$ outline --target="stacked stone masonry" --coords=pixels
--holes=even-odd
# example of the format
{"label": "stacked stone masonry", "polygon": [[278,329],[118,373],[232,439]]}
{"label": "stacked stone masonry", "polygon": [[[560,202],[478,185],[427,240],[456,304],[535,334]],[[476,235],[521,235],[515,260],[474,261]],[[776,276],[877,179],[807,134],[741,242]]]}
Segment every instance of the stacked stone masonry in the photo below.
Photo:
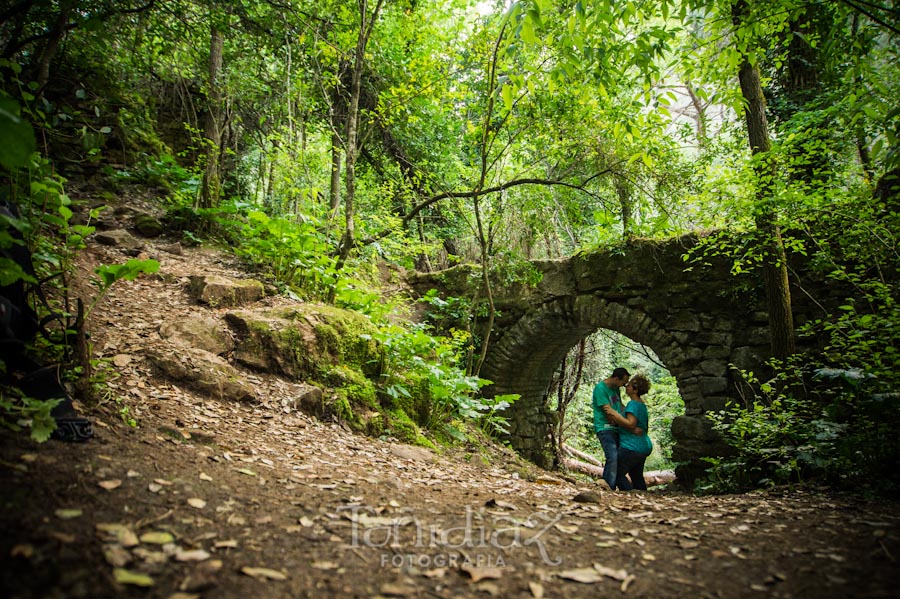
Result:
{"label": "stacked stone masonry", "polygon": [[[705,413],[722,409],[729,400],[740,398],[744,381],[740,371],[763,372],[771,352],[762,278],[751,273],[735,278],[727,261],[706,260],[703,264],[691,264],[684,259],[685,252],[698,242],[694,237],[683,237],[664,242],[632,241],[615,250],[581,254],[561,260],[534,262],[544,277],[536,287],[517,286],[494,289],[494,300],[499,313],[481,376],[494,382],[487,392],[493,394],[519,393],[522,398],[510,408],[510,443],[520,454],[541,465],[548,465],[552,457],[549,432],[553,419],[546,396],[553,374],[568,351],[586,336],[602,328],[614,330],[652,349],[676,378],[686,412],[672,424],[675,462],[682,462],[677,476],[689,480],[699,471],[702,457],[721,454],[724,448],[711,429]],[[806,300],[808,294],[796,292],[793,309],[798,323],[825,315],[820,304]],[[821,279],[803,280],[803,264],[791,265],[807,292],[819,297],[844,297],[822,287]],[[436,282],[445,279],[437,275],[420,275],[415,287],[423,292],[432,287],[448,295],[466,295],[466,289],[451,289]]]}

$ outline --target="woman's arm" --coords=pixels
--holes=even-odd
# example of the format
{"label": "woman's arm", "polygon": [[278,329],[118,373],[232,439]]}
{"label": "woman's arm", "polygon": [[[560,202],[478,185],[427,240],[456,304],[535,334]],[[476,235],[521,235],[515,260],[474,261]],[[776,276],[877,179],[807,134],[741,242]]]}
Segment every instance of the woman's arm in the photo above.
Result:
{"label": "woman's arm", "polygon": [[625,418],[606,404],[602,408],[608,419],[618,426],[624,428],[630,432],[638,435],[643,433],[643,429],[637,427],[637,421],[636,416],[632,413],[627,413]]}

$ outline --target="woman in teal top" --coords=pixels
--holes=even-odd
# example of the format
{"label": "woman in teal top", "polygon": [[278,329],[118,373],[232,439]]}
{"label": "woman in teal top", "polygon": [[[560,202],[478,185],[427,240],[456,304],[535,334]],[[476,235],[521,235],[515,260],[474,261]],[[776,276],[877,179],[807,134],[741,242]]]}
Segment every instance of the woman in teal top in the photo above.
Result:
{"label": "woman in teal top", "polygon": [[643,476],[644,465],[652,450],[652,441],[648,435],[649,423],[649,413],[642,397],[650,390],[650,381],[642,374],[636,374],[624,388],[630,400],[625,408],[624,415],[620,415],[604,406],[604,411],[608,419],[619,426],[619,436],[620,440],[616,486],[619,490],[646,490],[646,483]]}

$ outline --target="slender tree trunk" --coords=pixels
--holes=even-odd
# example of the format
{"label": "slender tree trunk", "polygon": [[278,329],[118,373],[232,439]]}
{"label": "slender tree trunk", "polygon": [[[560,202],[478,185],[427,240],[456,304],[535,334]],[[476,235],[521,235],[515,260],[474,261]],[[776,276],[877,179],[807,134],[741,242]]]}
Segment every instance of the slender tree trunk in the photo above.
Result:
{"label": "slender tree trunk", "polygon": [[[858,125],[855,137],[857,152],[865,181],[870,184],[874,181],[875,173],[864,128],[862,125]],[[852,20],[851,31],[854,38],[858,35],[859,27],[859,12],[854,12]],[[855,77],[856,84],[860,87],[864,87],[862,75],[860,74]]]}
{"label": "slender tree trunk", "polygon": [[66,34],[70,14],[77,3],[75,0],[68,0],[61,3],[54,25],[49,37],[37,61],[36,66],[35,80],[39,90],[43,90],[44,86],[49,82],[51,63],[57,52]]}
{"label": "slender tree trunk", "polygon": [[[563,360],[560,366],[559,377],[559,384],[557,390],[557,417],[555,425],[555,438],[556,462],[560,461],[566,450],[566,439],[565,432],[567,421],[568,409],[575,397],[580,386],[586,354],[586,340],[582,339],[578,345],[578,351],[575,357],[574,372],[571,379],[567,376],[568,372],[567,360]],[[570,387],[567,383],[570,379],[572,382]]]}
{"label": "slender tree trunk", "polygon": [[368,0],[358,0],[360,16],[360,28],[355,50],[352,70],[349,105],[347,115],[345,165],[345,196],[344,200],[345,228],[341,243],[337,266],[340,268],[349,256],[355,242],[355,166],[359,151],[358,142],[359,106],[362,82],[362,75],[365,69],[365,50],[384,0],[378,0],[370,18],[368,14]]}
{"label": "slender tree trunk", "polygon": [[[786,256],[776,212],[772,205],[772,181],[776,173],[765,157],[771,149],[767,119],[765,111],[766,105],[758,68],[745,59],[739,69],[739,80],[743,96],[746,103],[745,114],[749,144],[753,155],[762,157],[756,168],[759,182],[758,201],[760,205],[756,218],[756,225],[762,236],[763,266],[772,353],[773,357],[783,360],[796,351]],[[739,24],[744,17],[746,4],[741,0],[734,5],[733,12],[735,22]]]}
{"label": "slender tree trunk", "polygon": [[688,82],[686,86],[692,105],[697,113],[695,118],[696,126],[696,133],[700,149],[705,148],[708,144],[707,121],[703,104],[700,98],[696,93],[692,85]]}
{"label": "slender tree trunk", "polygon": [[614,186],[619,200],[623,227],[623,236],[627,239],[633,235],[633,203],[631,195],[631,190],[626,179],[618,174],[614,178]]}
{"label": "slender tree trunk", "polygon": [[492,251],[490,234],[486,232],[480,210],[480,197],[486,183],[489,157],[489,150],[492,139],[490,123],[493,116],[494,101],[497,82],[497,72],[501,43],[505,35],[507,24],[505,21],[497,37],[488,67],[488,78],[489,86],[488,101],[482,125],[482,136],[480,150],[481,167],[479,179],[473,197],[473,209],[476,220],[476,231],[481,254],[482,281],[489,310],[487,323],[485,325],[480,356],[471,374],[478,376],[485,360],[490,346],[490,339],[496,314],[496,309],[493,299],[492,286],[490,280],[491,255]]}
{"label": "slender tree trunk", "polygon": [[275,167],[276,163],[274,159],[269,162],[267,181],[267,186],[264,201],[264,205],[271,207],[274,203],[275,191]]}
{"label": "slender tree trunk", "polygon": [[329,193],[331,213],[336,216],[340,206],[341,200],[341,192],[340,187],[341,175],[342,153],[340,136],[336,132],[332,134],[331,149],[331,158],[330,189]]}
{"label": "slender tree trunk", "polygon": [[204,136],[206,141],[207,159],[201,190],[200,201],[200,208],[210,208],[217,205],[221,191],[220,170],[220,150],[222,143],[222,125],[221,121],[222,105],[222,94],[219,78],[223,67],[224,33],[218,25],[212,24],[211,31],[210,51],[208,69],[209,101],[204,130]]}

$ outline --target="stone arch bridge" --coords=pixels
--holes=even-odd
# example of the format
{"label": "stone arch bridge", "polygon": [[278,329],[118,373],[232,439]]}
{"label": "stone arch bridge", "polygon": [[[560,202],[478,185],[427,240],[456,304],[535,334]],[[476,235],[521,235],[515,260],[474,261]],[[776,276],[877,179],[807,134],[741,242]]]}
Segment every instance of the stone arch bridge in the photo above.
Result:
{"label": "stone arch bridge", "polygon": [[[523,456],[540,465],[549,466],[552,454],[549,432],[555,417],[546,396],[553,376],[567,352],[583,338],[602,328],[614,330],[653,350],[677,380],[686,411],[673,422],[674,460],[681,463],[677,477],[689,480],[696,474],[700,457],[719,454],[722,446],[703,414],[723,408],[727,401],[747,393],[746,383],[733,367],[759,373],[770,356],[770,343],[762,275],[731,275],[731,262],[722,259],[695,263],[687,262],[684,254],[698,243],[696,237],[683,237],[663,242],[631,241],[617,248],[572,256],[564,259],[532,262],[543,278],[537,286],[497,285],[494,299],[498,314],[481,376],[494,382],[485,392],[493,395],[516,393],[522,396],[510,409],[510,444]],[[830,292],[836,300],[840,294],[827,290],[821,278],[811,281],[795,266],[792,270],[794,313],[797,324],[823,315],[821,307]],[[450,295],[462,296],[474,277],[457,277],[446,271],[417,276],[413,286],[422,293],[433,286]]]}

